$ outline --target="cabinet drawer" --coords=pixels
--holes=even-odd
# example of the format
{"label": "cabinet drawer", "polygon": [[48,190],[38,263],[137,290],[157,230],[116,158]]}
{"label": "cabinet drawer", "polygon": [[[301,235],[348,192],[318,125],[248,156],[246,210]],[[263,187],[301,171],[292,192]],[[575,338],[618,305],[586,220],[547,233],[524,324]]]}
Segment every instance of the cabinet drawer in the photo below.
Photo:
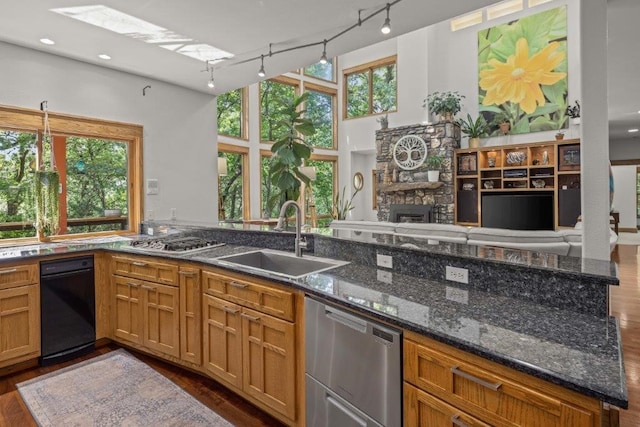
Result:
{"label": "cabinet drawer", "polygon": [[429,394],[407,383],[404,383],[404,404],[405,408],[404,427],[422,426],[473,427],[489,427],[489,425],[475,418]]}
{"label": "cabinet drawer", "polygon": [[423,390],[491,424],[498,425],[539,426],[585,426],[594,427],[599,425],[598,403],[592,399],[585,397],[586,409],[580,408],[562,399],[562,396],[551,392],[552,386],[542,388],[534,387],[535,380],[521,373],[520,381],[512,375],[503,375],[506,368],[486,369],[473,363],[472,357],[458,358],[454,352],[446,352],[438,348],[428,347],[409,340],[405,340],[404,351],[405,380]]}
{"label": "cabinet drawer", "polygon": [[112,256],[112,270],[114,274],[170,285],[178,286],[178,265],[156,261],[145,258],[130,257]]}
{"label": "cabinet drawer", "polygon": [[19,265],[3,267],[0,267],[0,289],[5,289],[32,284],[38,283],[38,264],[27,264],[25,265]]}
{"label": "cabinet drawer", "polygon": [[202,275],[204,292],[210,295],[261,311],[289,321],[294,321],[294,299],[295,297],[293,292],[281,290],[267,285],[263,285],[243,279],[222,275],[207,271],[203,271]]}

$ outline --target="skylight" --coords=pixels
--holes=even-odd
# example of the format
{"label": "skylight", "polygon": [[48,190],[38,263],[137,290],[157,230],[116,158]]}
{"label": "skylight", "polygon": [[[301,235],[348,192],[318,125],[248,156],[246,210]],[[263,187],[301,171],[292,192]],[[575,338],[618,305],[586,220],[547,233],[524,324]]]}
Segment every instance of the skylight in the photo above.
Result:
{"label": "skylight", "polygon": [[[175,32],[103,5],[83,6],[51,9],[51,11],[131,38],[160,46],[172,51],[203,61],[215,62],[233,57],[233,54],[206,44],[199,43],[193,39]],[[169,44],[166,48],[163,44]]]}

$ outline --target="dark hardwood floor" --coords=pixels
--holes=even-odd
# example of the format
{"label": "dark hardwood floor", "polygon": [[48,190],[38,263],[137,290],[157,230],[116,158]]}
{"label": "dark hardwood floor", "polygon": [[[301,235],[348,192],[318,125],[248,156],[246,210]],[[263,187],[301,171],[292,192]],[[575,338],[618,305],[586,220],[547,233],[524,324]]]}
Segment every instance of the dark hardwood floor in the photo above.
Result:
{"label": "dark hardwood floor", "polygon": [[[629,399],[629,410],[620,410],[620,427],[640,427],[640,258],[640,252],[637,246],[618,245],[613,254],[613,260],[619,264],[620,287],[612,287],[611,296],[611,313],[618,318],[620,323]],[[131,352],[139,358],[173,381],[210,408],[238,427],[282,426],[281,423],[212,380],[139,353]],[[119,347],[111,343],[86,356],[64,363],[49,367],[36,367],[0,377],[0,427],[8,426],[15,427],[35,425],[15,386],[18,383],[102,354],[115,350]]]}
{"label": "dark hardwood floor", "polygon": [[[134,351],[128,350],[138,358],[146,363],[171,380],[208,407],[237,427],[261,427],[284,426],[280,422],[238,396],[218,383],[210,379]],[[109,352],[119,348],[115,343],[94,350],[91,354],[63,363],[48,367],[36,367],[0,378],[0,427],[11,427],[36,426],[27,407],[22,400],[16,388],[16,384],[21,382],[56,370]]]}

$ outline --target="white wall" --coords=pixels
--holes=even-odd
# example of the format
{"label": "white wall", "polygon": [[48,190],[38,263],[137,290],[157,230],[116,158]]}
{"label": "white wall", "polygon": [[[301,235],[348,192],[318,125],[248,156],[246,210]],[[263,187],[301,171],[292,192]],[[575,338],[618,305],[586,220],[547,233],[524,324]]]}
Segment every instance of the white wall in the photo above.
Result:
{"label": "white wall", "polygon": [[620,215],[619,229],[630,228],[635,230],[637,226],[636,211],[636,165],[626,165],[624,166],[612,166],[615,188],[613,205]]}
{"label": "white wall", "polygon": [[[478,62],[477,58],[478,34],[481,30],[546,10],[567,5],[568,45],[568,98],[572,104],[575,99],[581,99],[580,92],[581,73],[580,66],[580,35],[578,31],[579,25],[579,0],[556,0],[535,8],[529,9],[454,32],[451,31],[449,21],[438,23],[427,28],[429,57],[428,64],[428,93],[439,91],[456,91],[465,96],[461,111],[457,117],[466,117],[468,112],[473,117],[478,116]],[[554,140],[555,131],[542,132],[487,138],[481,140],[482,146],[491,146]],[[567,137],[580,137],[576,129],[569,129]],[[468,140],[463,137],[462,147],[468,147]]]}
{"label": "white wall", "polygon": [[[0,81],[0,104],[37,109],[43,100],[48,100],[49,111],[139,124],[144,127],[143,142],[144,177],[159,179],[159,194],[144,198],[145,216],[152,210],[156,219],[169,219],[171,208],[177,208],[177,220],[214,224],[217,219],[216,134],[216,103],[214,97],[148,78],[134,75],[0,42],[0,57],[2,61],[2,77]],[[141,90],[147,85],[152,85],[144,97]]]}

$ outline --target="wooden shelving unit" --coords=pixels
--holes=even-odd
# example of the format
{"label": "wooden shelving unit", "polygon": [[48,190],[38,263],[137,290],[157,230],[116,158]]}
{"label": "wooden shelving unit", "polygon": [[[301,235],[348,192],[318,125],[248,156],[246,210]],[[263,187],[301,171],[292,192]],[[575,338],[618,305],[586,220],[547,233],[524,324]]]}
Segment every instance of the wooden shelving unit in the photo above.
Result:
{"label": "wooden shelving unit", "polygon": [[455,177],[455,224],[474,226],[481,226],[482,194],[514,192],[553,192],[555,228],[574,226],[580,211],[580,139],[565,140],[503,146],[486,147],[475,149],[459,149],[455,151],[454,165]]}

